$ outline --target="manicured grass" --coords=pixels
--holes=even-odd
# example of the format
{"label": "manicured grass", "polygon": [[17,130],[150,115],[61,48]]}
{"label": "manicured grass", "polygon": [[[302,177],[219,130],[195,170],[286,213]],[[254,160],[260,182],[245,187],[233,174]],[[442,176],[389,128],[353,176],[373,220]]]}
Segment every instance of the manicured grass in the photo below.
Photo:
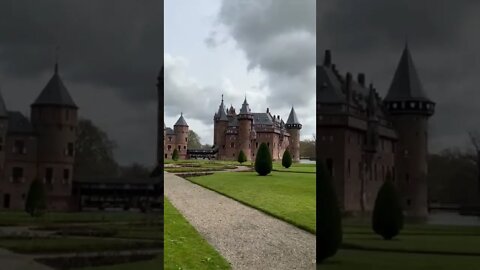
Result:
{"label": "manicured grass", "polygon": [[316,207],[315,174],[303,173],[272,172],[269,176],[259,176],[254,172],[226,172],[205,176],[195,177],[189,178],[189,180],[200,185],[218,192],[253,207],[286,221],[310,232],[314,233],[316,228]]}
{"label": "manicured grass", "polygon": [[316,172],[316,164],[307,164],[297,163],[293,163],[291,167],[287,168],[284,168],[281,163],[282,162],[274,162],[273,165],[273,170],[277,171],[290,172],[306,173],[310,173],[315,174]]}
{"label": "manicured grass", "polygon": [[470,256],[435,255],[398,253],[392,252],[379,252],[350,250],[340,250],[334,257],[327,260],[317,268],[323,270],[348,270],[352,269],[359,270],[404,270],[408,269],[423,270],[429,270],[433,269],[438,270],[475,269],[480,265],[480,257]]}
{"label": "manicured grass", "polygon": [[[164,269],[196,269],[200,270],[205,269],[230,269],[229,263],[212,247],[201,237],[198,233],[169,202],[168,200],[165,200],[165,250],[164,254],[165,258]],[[135,268],[139,270],[144,268]]]}
{"label": "manicured grass", "polygon": [[91,267],[85,268],[80,268],[77,270],[157,270],[162,269],[161,266],[163,263],[161,259],[161,255],[155,258],[156,259],[141,262],[127,263],[123,264],[119,264],[108,266]]}
{"label": "manicured grass", "polygon": [[20,253],[54,253],[77,252],[109,251],[128,250],[151,249],[161,248],[163,244],[159,241],[146,241],[124,240],[120,240],[104,238],[89,238],[67,237],[60,237],[58,238],[44,238],[22,239],[0,239],[0,247],[1,247]]}
{"label": "manicured grass", "polygon": [[136,212],[78,212],[74,213],[60,212],[50,212],[41,217],[34,218],[22,211],[2,211],[0,214],[0,226],[29,225],[36,225],[60,223],[85,223],[108,222],[124,222],[143,221],[151,216],[147,214]]}

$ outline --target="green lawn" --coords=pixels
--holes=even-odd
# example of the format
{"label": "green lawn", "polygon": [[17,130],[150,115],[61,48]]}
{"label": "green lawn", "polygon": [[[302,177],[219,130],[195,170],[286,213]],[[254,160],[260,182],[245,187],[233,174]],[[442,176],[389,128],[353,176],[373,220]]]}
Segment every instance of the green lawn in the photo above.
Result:
{"label": "green lawn", "polygon": [[152,217],[143,213],[135,212],[77,212],[73,213],[61,212],[50,212],[41,217],[34,218],[22,211],[2,211],[0,214],[0,226],[29,225],[39,225],[59,223],[84,223],[107,222],[133,222],[137,221],[140,222]]}
{"label": "green lawn", "polygon": [[368,223],[360,224],[360,222],[347,219],[343,221],[344,225],[343,248],[334,256],[321,265],[321,269],[331,270],[364,269],[372,270],[389,269],[395,270],[406,269],[446,269],[450,270],[463,269],[477,269],[472,266],[480,265],[480,227],[462,226],[451,226],[416,224],[406,224],[404,229],[395,239],[388,241],[382,240],[379,236],[374,234]]}
{"label": "green lawn", "polygon": [[316,226],[316,203],[315,174],[305,173],[296,173],[278,172],[276,171],[267,176],[259,176],[254,172],[224,172],[206,176],[193,177],[188,180],[203,186],[235,199],[241,202],[263,211],[313,233],[315,232]]}
{"label": "green lawn", "polygon": [[148,249],[154,249],[163,247],[161,241],[146,241],[124,240],[120,240],[104,238],[90,238],[68,237],[60,237],[58,238],[44,238],[22,239],[0,239],[0,246],[18,253],[26,253],[30,254],[39,253],[57,253],[80,252],[107,251],[129,250]]}
{"label": "green lawn", "polygon": [[[229,263],[212,247],[208,244],[171,204],[168,200],[165,200],[165,250],[164,254],[165,258],[164,269],[196,269],[200,270],[205,269],[230,269]],[[138,269],[149,269],[147,268],[135,268]]]}
{"label": "green lawn", "polygon": [[334,257],[329,259],[319,266],[318,269],[327,270],[348,270],[352,269],[359,270],[430,270],[434,269],[437,270],[477,269],[480,264],[480,256],[464,256],[412,254],[389,252],[376,252],[368,251],[346,250],[340,250]]}
{"label": "green lawn", "polygon": [[316,164],[293,163],[292,166],[287,169],[282,166],[281,162],[274,162],[273,165],[273,170],[277,171],[288,172],[311,173],[314,174],[316,173]]}

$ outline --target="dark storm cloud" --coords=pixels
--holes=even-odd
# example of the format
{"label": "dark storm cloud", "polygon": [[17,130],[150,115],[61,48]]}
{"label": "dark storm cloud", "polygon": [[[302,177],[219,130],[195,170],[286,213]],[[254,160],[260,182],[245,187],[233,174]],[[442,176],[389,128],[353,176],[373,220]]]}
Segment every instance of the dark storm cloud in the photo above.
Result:
{"label": "dark storm cloud", "polygon": [[468,130],[475,128],[480,130],[480,120],[477,116],[480,112],[477,105],[480,95],[477,88],[480,82],[478,77],[480,54],[478,50],[480,43],[478,35],[480,3],[476,1],[439,1],[431,0],[423,1],[405,0],[391,1],[373,0],[365,1],[343,0],[321,1],[317,8],[317,61],[323,61],[323,50],[332,49],[333,59],[342,73],[349,71],[354,73],[365,72],[368,81],[373,81],[380,93],[386,94],[405,43],[407,39],[418,71],[426,91],[437,104],[436,114],[431,118],[431,148],[436,151],[444,147],[465,145]]}
{"label": "dark storm cloud", "polygon": [[[29,98],[28,105],[43,87],[51,74],[55,56],[55,47],[60,46],[60,70],[66,84],[79,105],[81,114],[101,124],[106,130],[119,144],[118,159],[124,163],[136,160],[147,163],[153,161],[155,147],[147,143],[155,142],[152,125],[156,125],[154,107],[156,100],[156,78],[163,62],[163,1],[121,1],[117,0],[97,1],[54,1],[0,0],[0,69],[4,95],[10,97],[7,105],[18,104],[17,99]],[[25,81],[35,82],[35,89],[24,89],[18,86]],[[136,128],[136,133],[128,132],[127,128]],[[135,127],[131,126],[127,121],[135,121]],[[134,145],[138,151],[124,151],[133,148]],[[85,99],[86,94],[95,99]]]}
{"label": "dark storm cloud", "polygon": [[[313,70],[315,62],[315,1],[311,0],[294,1],[286,0],[273,0],[259,1],[255,0],[233,1],[224,0],[218,15],[218,22],[226,28],[241,50],[243,50],[249,63],[248,68],[259,68],[266,73],[271,92],[268,98],[275,109],[294,104],[298,107],[307,105],[314,95],[315,77]],[[206,41],[211,43],[211,36]]]}

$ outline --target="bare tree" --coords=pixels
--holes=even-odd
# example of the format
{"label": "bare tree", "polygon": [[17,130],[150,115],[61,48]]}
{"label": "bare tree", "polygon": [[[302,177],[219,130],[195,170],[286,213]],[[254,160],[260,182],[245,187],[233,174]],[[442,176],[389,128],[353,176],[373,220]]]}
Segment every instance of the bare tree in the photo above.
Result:
{"label": "bare tree", "polygon": [[473,145],[475,153],[477,168],[477,183],[479,195],[480,195],[480,133],[477,131],[473,130],[468,132],[469,137],[472,145]]}

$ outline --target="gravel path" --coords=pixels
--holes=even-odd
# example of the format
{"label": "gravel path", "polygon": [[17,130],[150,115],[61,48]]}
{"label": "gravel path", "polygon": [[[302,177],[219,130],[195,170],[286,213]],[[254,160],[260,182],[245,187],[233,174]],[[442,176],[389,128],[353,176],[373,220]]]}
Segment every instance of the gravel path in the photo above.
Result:
{"label": "gravel path", "polygon": [[36,262],[31,258],[27,255],[22,255],[11,252],[0,248],[0,269],[11,270],[49,270],[53,269]]}
{"label": "gravel path", "polygon": [[224,196],[194,184],[173,174],[165,172],[164,184],[166,196],[170,201],[211,245],[215,247],[231,264],[234,270],[241,270],[246,269],[251,270],[260,269],[264,270],[271,269],[279,270],[284,269],[315,269],[315,236],[309,233],[280,220],[276,219]]}

